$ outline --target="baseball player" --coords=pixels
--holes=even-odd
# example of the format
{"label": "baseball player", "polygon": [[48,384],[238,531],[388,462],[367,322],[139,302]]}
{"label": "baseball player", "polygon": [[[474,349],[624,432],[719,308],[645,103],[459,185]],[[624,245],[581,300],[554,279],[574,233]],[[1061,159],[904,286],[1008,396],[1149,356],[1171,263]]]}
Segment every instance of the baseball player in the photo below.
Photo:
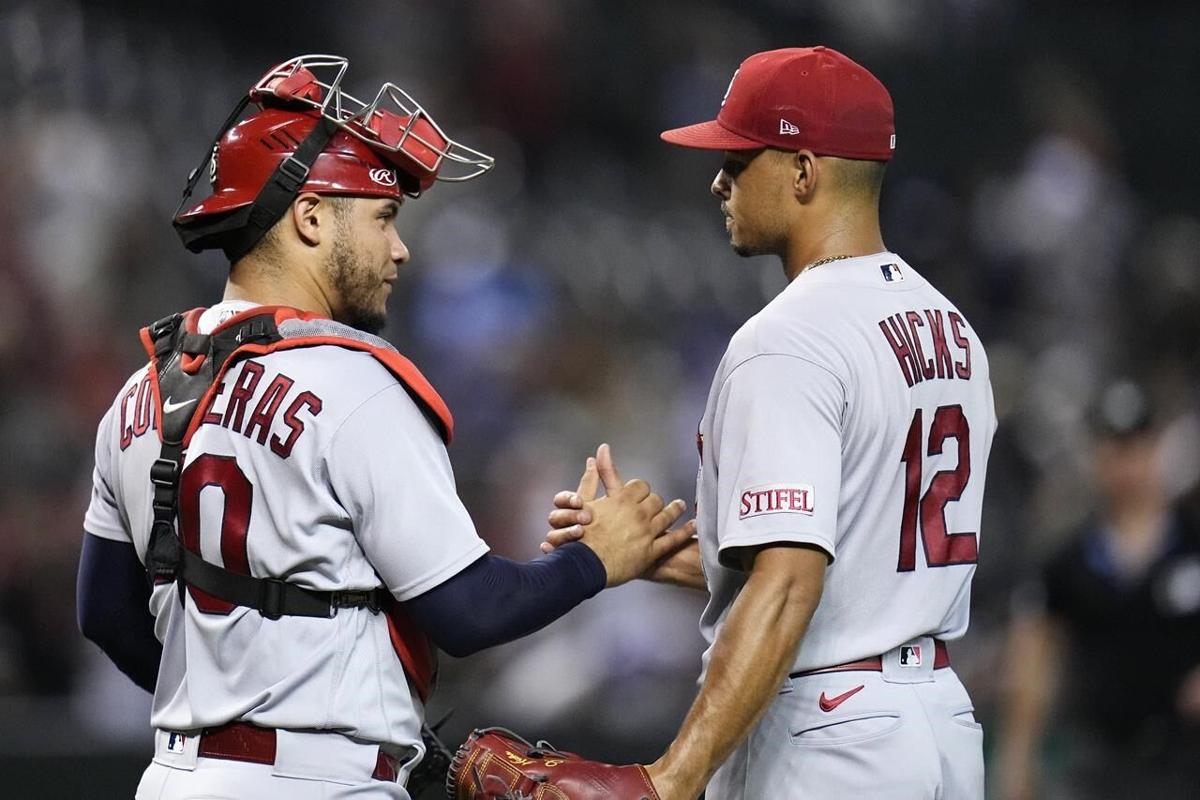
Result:
{"label": "baseball player", "polygon": [[[883,85],[867,70],[832,48],[816,47],[763,52],[746,59],[735,74],[715,120],[664,132],[661,138],[681,146],[724,151],[724,161],[712,184],[738,255],[778,255],[790,284],[735,334],[717,371],[700,426],[696,543],[658,565],[650,577],[707,590],[711,598],[700,623],[707,642],[699,694],[672,745],[647,771],[663,800],[762,798],[981,798],[983,794],[982,733],[966,691],[951,667],[946,642],[963,636],[968,624],[970,583],[975,569],[987,456],[996,424],[984,349],[960,311],[882,241],[878,217],[880,182],[896,144],[892,100]],[[610,490],[620,490],[619,474],[607,453],[573,492],[558,495],[547,552],[584,531],[598,479]]]}
{"label": "baseball player", "polygon": [[[136,683],[153,692],[154,757],[137,790],[137,798],[409,798],[404,783],[425,752],[421,731],[424,703],[433,681],[437,647],[459,656],[535,631],[602,588],[629,580],[688,539],[684,529],[658,536],[685,508],[681,500],[667,505],[638,480],[614,493],[580,545],[522,564],[491,556],[458,498],[447,453],[454,422],[444,403],[411,363],[373,332],[382,327],[392,282],[409,255],[394,226],[402,203],[441,180],[464,180],[488,170],[492,159],[450,139],[419,104],[390,82],[365,104],[340,88],[348,62],[340,57],[302,55],[269,71],[232,113],[211,149],[212,196],[178,214],[175,225],[190,250],[222,248],[232,262],[223,302],[160,320],[141,332],[150,363],[130,377],[98,427],[93,496],[86,517],[78,590],[80,625]],[[199,169],[190,179],[181,210],[202,173]]]}

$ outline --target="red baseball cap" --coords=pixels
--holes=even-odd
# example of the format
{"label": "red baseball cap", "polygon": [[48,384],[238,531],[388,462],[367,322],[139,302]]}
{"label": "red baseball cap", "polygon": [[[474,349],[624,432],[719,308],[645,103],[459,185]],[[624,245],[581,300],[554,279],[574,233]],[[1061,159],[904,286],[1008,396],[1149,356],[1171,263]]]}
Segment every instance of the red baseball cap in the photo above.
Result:
{"label": "red baseball cap", "polygon": [[838,51],[822,46],[807,48],[788,48],[757,53],[744,60],[731,80],[716,119],[663,132],[660,137],[669,143],[700,149],[731,150],[755,149],[767,146],[793,151],[806,148],[820,155],[862,160],[890,161],[896,147],[893,103],[884,85],[866,69]]}

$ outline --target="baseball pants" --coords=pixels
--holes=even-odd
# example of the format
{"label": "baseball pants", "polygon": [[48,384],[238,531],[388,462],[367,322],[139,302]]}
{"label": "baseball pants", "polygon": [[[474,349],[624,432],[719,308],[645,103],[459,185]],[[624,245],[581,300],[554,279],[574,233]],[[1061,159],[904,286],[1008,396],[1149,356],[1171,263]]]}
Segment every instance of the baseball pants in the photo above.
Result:
{"label": "baseball pants", "polygon": [[369,777],[378,747],[359,745],[335,733],[280,737],[275,764],[260,764],[221,758],[202,757],[197,754],[198,737],[188,737],[182,745],[163,731],[157,731],[155,739],[155,757],[143,775],[136,793],[136,800],[263,800],[267,798],[286,798],[290,800],[412,800],[401,782],[375,780]]}
{"label": "baseball pants", "polygon": [[[901,647],[882,656],[882,671],[831,672],[788,678],[771,706],[747,739],[715,774],[706,791],[706,800],[810,800],[818,798],[855,798],[859,800],[984,800],[983,734],[967,692],[951,668],[934,670],[931,657],[923,665],[901,664]],[[924,653],[934,652],[932,638],[918,640]]]}

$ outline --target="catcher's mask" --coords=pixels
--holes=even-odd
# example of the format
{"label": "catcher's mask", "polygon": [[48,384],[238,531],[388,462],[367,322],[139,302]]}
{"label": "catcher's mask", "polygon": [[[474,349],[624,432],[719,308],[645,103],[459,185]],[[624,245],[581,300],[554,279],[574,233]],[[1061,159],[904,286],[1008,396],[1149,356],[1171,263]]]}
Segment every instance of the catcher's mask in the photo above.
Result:
{"label": "catcher's mask", "polygon": [[[384,83],[370,103],[363,103],[340,89],[349,61],[341,56],[303,54],[270,69],[239,102],[221,128],[200,165],[190,175],[173,223],[186,248],[194,252],[221,247],[234,262],[250,250],[285,212],[299,192],[401,199],[404,194],[415,198],[438,181],[466,181],[493,167],[493,158],[450,139],[420,104],[394,83]],[[213,191],[209,197],[184,211],[206,166]],[[260,111],[239,122],[249,104],[257,105]]]}

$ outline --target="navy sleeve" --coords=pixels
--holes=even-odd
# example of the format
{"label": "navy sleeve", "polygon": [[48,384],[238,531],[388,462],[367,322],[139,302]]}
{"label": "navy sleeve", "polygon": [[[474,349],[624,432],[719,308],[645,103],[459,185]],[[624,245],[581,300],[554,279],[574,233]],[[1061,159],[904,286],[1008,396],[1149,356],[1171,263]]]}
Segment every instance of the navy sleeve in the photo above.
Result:
{"label": "navy sleeve", "polygon": [[460,657],[527,635],[545,626],[605,587],[607,576],[603,563],[586,544],[573,542],[529,562],[519,563],[494,555],[486,555],[438,586],[406,602],[406,609],[440,649],[453,656]]}
{"label": "navy sleeve", "polygon": [[150,589],[144,569],[132,544],[107,539],[84,532],[77,584],[77,615],[79,627],[85,637],[97,644],[108,656],[116,666],[142,688],[153,694],[163,647],[154,635],[154,619],[149,610]]}

